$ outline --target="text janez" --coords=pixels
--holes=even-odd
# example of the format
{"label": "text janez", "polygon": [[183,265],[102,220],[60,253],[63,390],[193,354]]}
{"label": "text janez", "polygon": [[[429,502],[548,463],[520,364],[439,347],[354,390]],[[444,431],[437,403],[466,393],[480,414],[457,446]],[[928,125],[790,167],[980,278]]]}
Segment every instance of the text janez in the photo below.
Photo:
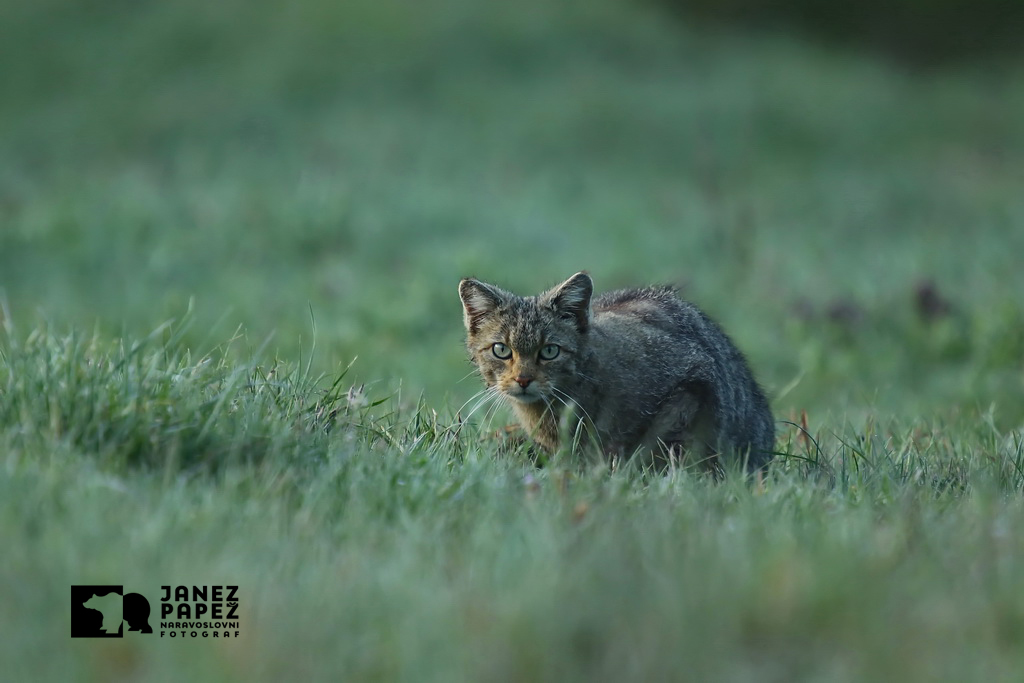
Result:
{"label": "text janez", "polygon": [[[180,636],[226,638],[239,636],[237,586],[180,586],[162,586],[163,594],[161,598],[161,630],[161,637],[167,636],[174,637]],[[179,621],[164,621],[169,618]]]}

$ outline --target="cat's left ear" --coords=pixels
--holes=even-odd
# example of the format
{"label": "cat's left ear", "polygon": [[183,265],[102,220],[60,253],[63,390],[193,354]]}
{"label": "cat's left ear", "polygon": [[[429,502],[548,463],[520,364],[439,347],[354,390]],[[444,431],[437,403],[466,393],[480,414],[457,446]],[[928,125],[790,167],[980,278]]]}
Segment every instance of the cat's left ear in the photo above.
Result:
{"label": "cat's left ear", "polygon": [[584,333],[589,327],[591,314],[590,305],[593,292],[593,281],[586,272],[579,272],[544,295],[544,297],[557,312],[573,319],[579,331]]}
{"label": "cat's left ear", "polygon": [[472,278],[464,278],[459,285],[459,293],[464,309],[464,321],[467,331],[471,334],[475,333],[479,327],[481,319],[497,309],[504,301],[505,293],[496,287]]}

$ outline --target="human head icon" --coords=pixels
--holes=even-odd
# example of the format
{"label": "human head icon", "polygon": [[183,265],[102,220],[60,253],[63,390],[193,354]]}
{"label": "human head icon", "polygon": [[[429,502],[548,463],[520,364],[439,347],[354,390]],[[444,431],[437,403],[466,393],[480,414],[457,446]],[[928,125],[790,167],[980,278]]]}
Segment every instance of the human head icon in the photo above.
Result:
{"label": "human head icon", "polygon": [[128,593],[123,596],[123,619],[128,623],[129,631],[137,631],[143,633],[153,633],[152,629],[148,622],[151,609],[148,600],[142,595],[138,593]]}

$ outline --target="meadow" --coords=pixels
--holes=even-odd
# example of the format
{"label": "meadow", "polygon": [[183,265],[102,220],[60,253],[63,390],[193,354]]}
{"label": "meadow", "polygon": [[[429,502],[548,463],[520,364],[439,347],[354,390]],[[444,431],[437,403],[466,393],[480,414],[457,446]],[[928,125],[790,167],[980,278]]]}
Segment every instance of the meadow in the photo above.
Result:
{"label": "meadow", "polygon": [[[696,26],[649,3],[606,0],[490,4],[456,0],[141,2],[46,2],[0,5],[0,539],[0,678],[13,681],[316,680],[375,681],[1019,681],[1024,661],[1024,232],[1024,61],[913,68],[776,34]],[[672,282],[720,322],[750,359],[778,417],[777,459],[762,479],[712,479],[686,469],[657,474],[560,455],[541,468],[491,436],[511,416],[481,411],[465,422],[479,384],[465,356],[457,280],[470,274],[523,293],[536,292],[586,268],[601,289]],[[240,636],[222,640],[127,633],[122,640],[69,639],[68,587],[119,583],[156,601],[162,585],[239,585]]]}

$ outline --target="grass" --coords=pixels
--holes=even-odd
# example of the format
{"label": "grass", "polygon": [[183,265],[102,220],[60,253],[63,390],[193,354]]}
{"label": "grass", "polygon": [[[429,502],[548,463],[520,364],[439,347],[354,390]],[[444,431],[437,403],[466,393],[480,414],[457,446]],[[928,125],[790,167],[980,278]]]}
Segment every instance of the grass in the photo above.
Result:
{"label": "grass", "polygon": [[[979,423],[898,425],[809,435],[788,429],[781,442],[786,452],[763,481],[752,486],[735,473],[719,483],[680,469],[665,475],[580,465],[567,458],[538,471],[522,453],[501,453],[475,429],[420,405],[396,416],[393,401],[376,402],[358,392],[310,380],[299,368],[279,367],[273,378],[256,366],[230,366],[211,357],[189,362],[173,344],[154,339],[108,350],[98,341],[37,331],[27,344],[6,344],[0,374],[6,407],[0,418],[7,453],[0,522],[9,541],[2,583],[20,587],[6,595],[4,652],[16,680],[162,680],[169,672],[199,680],[344,677],[348,680],[644,680],[685,676],[703,680],[858,680],[899,677],[911,680],[1012,680],[1023,662],[1016,644],[1024,627],[1020,563],[1024,547],[1014,529],[1024,518],[1024,438]],[[65,637],[67,584],[115,582],[143,586],[227,583],[240,585],[241,639],[173,642],[131,635],[115,644],[80,639],[51,657],[53,638]]]}
{"label": "grass", "polygon": [[[1024,175],[1024,64],[913,75],[869,58],[799,45],[782,36],[735,34],[672,22],[652,6],[605,0],[504,6],[454,1],[95,3],[88,14],[55,0],[0,8],[0,532],[7,542],[0,568],[0,664],[10,680],[662,680],[1016,680],[1024,664],[1024,545],[1014,531],[1024,523],[1024,270],[1024,205],[1016,179]],[[462,423],[458,409],[479,387],[464,358],[456,281],[469,273],[523,292],[535,291],[587,267],[601,289],[653,281],[678,282],[733,335],[773,397],[781,455],[760,483],[675,471],[663,476],[559,458],[542,469],[489,436],[505,416]],[[160,584],[240,585],[241,638],[219,641],[127,636],[122,641],[68,640],[68,585],[118,583],[156,598]]]}

